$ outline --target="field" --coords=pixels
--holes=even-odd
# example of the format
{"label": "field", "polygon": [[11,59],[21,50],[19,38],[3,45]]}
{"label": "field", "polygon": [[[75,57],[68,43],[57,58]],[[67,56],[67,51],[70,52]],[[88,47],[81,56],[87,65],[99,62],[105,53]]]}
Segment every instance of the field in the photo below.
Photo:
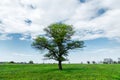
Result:
{"label": "field", "polygon": [[57,69],[57,64],[5,64],[1,64],[0,67],[0,80],[120,80],[120,65],[118,64],[64,64],[63,66],[63,70],[61,71]]}

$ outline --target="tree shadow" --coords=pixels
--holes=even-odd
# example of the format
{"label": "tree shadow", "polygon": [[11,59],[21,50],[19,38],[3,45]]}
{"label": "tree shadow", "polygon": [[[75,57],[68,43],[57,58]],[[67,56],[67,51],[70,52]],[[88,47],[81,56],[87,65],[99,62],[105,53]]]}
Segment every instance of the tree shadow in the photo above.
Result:
{"label": "tree shadow", "polygon": [[60,70],[57,68],[51,68],[53,69],[48,69],[44,71],[54,72],[58,71],[57,72],[59,71],[64,72],[72,72],[80,70],[82,70],[82,68],[64,68],[61,70]]}
{"label": "tree shadow", "polygon": [[63,71],[68,72],[72,72],[82,70],[82,68],[63,68]]}

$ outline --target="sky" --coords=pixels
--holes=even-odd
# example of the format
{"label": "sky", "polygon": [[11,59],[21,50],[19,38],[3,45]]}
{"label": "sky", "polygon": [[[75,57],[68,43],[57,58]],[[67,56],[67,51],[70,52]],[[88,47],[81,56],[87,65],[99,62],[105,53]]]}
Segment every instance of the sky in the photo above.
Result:
{"label": "sky", "polygon": [[[43,56],[45,52],[36,50],[35,49],[31,47],[31,45],[36,36],[40,35],[44,35],[45,33],[43,29],[53,23],[60,23],[58,22],[64,23],[69,25],[73,25],[74,30],[76,31],[72,38],[72,39],[77,40],[83,40],[85,43],[86,48],[85,46],[83,49],[77,49],[70,51],[69,50],[69,55],[68,57],[70,62],[73,63],[79,63],[89,61],[101,61],[105,58],[112,58],[113,60],[117,60],[120,56],[120,4],[120,0],[4,0],[0,2],[0,62],[2,61],[6,61],[27,62],[31,60],[32,60],[36,63],[42,63],[44,58]],[[47,60],[43,62],[47,63],[52,62],[56,62],[52,60],[51,61]]]}

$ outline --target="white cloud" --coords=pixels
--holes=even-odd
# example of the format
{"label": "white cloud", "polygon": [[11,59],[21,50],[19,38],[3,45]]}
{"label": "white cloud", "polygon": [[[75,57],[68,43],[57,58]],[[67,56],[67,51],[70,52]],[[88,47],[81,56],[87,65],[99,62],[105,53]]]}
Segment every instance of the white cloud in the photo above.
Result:
{"label": "white cloud", "polygon": [[8,37],[8,35],[7,34],[3,34],[1,35],[0,36],[0,40],[11,40],[12,38],[13,37]]}
{"label": "white cloud", "polygon": [[[116,39],[117,37],[117,40],[120,40],[120,26],[119,28],[120,24],[119,22],[120,20],[120,8],[119,4],[120,2],[119,2],[116,0],[109,0],[109,3],[108,0],[101,1],[99,0],[92,0],[92,1],[83,5],[81,6],[83,7],[79,7],[79,13],[77,9],[76,15],[73,16],[69,22],[68,20],[68,23],[72,23],[75,27],[77,31],[83,31],[83,30],[86,32],[83,32],[82,38],[80,37],[81,39],[85,39],[86,40],[99,38],[104,37],[111,39]],[[93,15],[94,17],[97,10],[98,9],[100,8],[107,8],[108,10],[102,15],[92,19]],[[104,31],[101,33],[99,33],[98,31]],[[78,33],[77,33],[78,35],[80,34]],[[117,8],[116,6],[117,4]],[[83,8],[83,12],[82,10]],[[97,32],[98,32],[97,34],[96,32]]]}
{"label": "white cloud", "polygon": [[[75,28],[76,31],[75,38],[78,38],[84,40],[94,39],[104,37],[111,39],[115,39],[119,41],[120,41],[120,22],[119,24],[120,18],[120,1],[118,0],[92,0],[88,1],[85,3],[80,3],[79,0],[3,0],[5,1],[1,1],[0,6],[0,33],[3,34],[19,33],[25,35],[26,33],[32,36],[32,38],[39,34],[44,34],[43,29],[44,28],[48,26],[50,24],[56,22],[67,20],[65,23],[70,24],[72,24]],[[104,9],[108,9],[107,10],[103,15],[99,16],[97,16],[97,11],[102,8]],[[26,19],[30,19],[32,21],[31,25],[24,24]],[[25,36],[19,39],[23,39],[22,40],[26,38]],[[103,32],[98,32],[101,31]]]}

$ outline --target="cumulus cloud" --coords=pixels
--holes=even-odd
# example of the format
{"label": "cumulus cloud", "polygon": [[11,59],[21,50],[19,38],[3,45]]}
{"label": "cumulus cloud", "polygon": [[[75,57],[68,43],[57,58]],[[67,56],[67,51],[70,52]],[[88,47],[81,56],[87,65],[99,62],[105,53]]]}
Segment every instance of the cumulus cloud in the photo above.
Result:
{"label": "cumulus cloud", "polygon": [[[0,36],[9,34],[18,33],[23,35],[24,36],[19,39],[24,40],[30,36],[33,38],[37,35],[42,34],[44,34],[43,28],[44,28],[53,23],[57,22],[61,22],[61,21],[67,24],[72,24],[75,29],[76,32],[74,36],[72,37],[74,38],[82,40],[87,40],[105,37],[105,38],[114,39],[120,41],[120,22],[119,24],[120,18],[120,1],[118,0],[74,0],[3,0],[5,1],[1,1],[0,6],[0,33],[1,35]],[[4,39],[10,39],[8,38],[4,37],[6,38]]]}

